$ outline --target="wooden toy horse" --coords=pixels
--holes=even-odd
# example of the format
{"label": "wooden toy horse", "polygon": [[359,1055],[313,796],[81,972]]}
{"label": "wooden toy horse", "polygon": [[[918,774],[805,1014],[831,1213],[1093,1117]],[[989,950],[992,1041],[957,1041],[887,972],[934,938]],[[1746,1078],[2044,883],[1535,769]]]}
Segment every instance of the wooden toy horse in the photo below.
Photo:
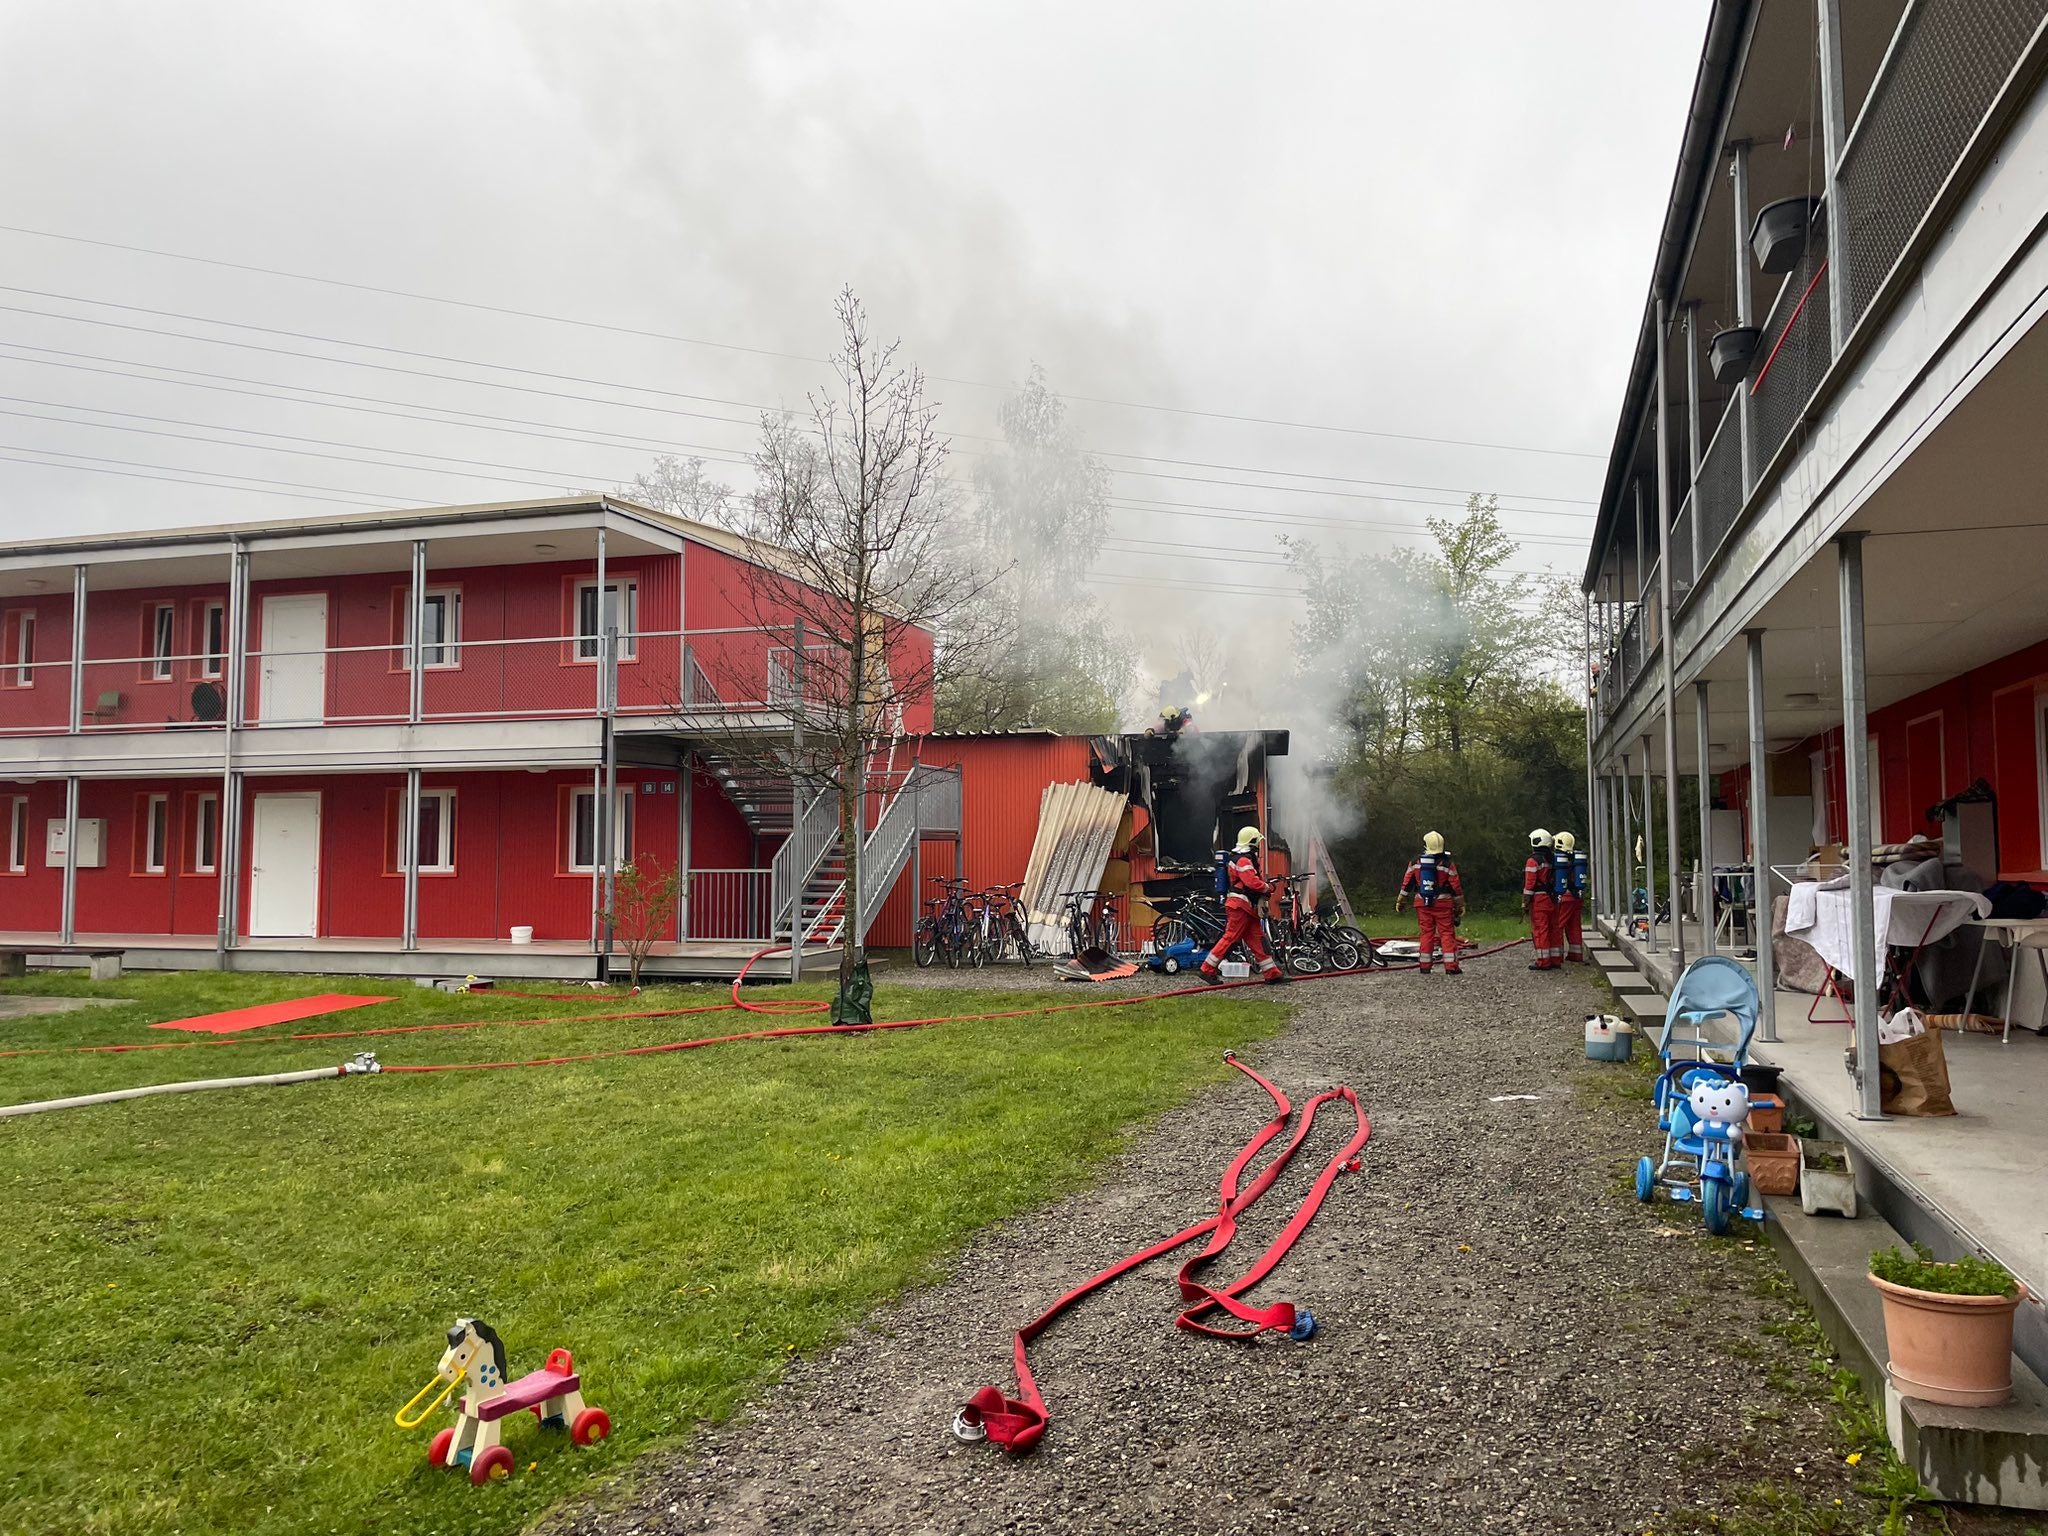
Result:
{"label": "wooden toy horse", "polygon": [[[568,1427],[572,1442],[585,1447],[608,1436],[611,1420],[602,1408],[586,1407],[569,1350],[553,1350],[542,1369],[508,1382],[505,1347],[494,1329],[477,1318],[458,1318],[446,1335],[447,1346],[430,1381],[394,1417],[400,1428],[417,1428],[466,1378],[470,1385],[457,1402],[457,1423],[436,1433],[429,1445],[429,1462],[436,1467],[467,1466],[474,1485],[509,1477],[515,1463],[511,1450],[500,1443],[502,1420],[521,1410],[531,1410],[544,1427]],[[421,1406],[439,1384],[440,1391]]]}

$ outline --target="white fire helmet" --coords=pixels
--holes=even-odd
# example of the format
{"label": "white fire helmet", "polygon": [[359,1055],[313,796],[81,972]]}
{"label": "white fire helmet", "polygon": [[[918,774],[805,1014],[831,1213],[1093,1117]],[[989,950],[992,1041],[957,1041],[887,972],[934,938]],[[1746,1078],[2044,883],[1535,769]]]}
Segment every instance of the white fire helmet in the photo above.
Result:
{"label": "white fire helmet", "polygon": [[1549,832],[1539,827],[1531,831],[1529,835],[1529,842],[1531,847],[1537,849],[1546,849],[1552,846],[1552,838]]}
{"label": "white fire helmet", "polygon": [[1423,845],[1425,853],[1432,855],[1440,855],[1444,852],[1445,843],[1441,834],[1433,830],[1425,834]]}

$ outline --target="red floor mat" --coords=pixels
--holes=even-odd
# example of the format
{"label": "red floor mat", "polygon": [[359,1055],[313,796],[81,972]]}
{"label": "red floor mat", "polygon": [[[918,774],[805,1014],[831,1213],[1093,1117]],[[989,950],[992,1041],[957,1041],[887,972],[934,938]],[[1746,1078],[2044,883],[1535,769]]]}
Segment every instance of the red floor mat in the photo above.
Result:
{"label": "red floor mat", "polygon": [[390,1001],[391,997],[350,994],[323,994],[155,1024],[151,1028],[210,1034],[229,1034]]}

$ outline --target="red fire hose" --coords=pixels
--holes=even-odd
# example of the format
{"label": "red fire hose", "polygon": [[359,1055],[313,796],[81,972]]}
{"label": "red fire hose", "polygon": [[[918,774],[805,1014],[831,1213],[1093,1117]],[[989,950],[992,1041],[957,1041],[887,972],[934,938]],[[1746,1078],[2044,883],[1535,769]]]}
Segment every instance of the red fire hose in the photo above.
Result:
{"label": "red fire hose", "polygon": [[[964,1440],[989,1439],[1010,1452],[1028,1451],[1042,1438],[1050,1418],[1027,1361],[1028,1345],[1079,1300],[1124,1274],[1207,1233],[1211,1241],[1181,1267],[1177,1279],[1185,1306],[1175,1326],[1221,1338],[1248,1340],[1265,1331],[1278,1331],[1302,1342],[1317,1330],[1312,1314],[1284,1300],[1261,1309],[1238,1299],[1277,1265],[1311,1223],[1339,1174],[1359,1168],[1358,1156],[1370,1137],[1370,1124],[1353,1089],[1339,1086],[1311,1098],[1289,1143],[1245,1189],[1238,1186],[1253,1158],[1285,1129],[1292,1114],[1291,1103],[1277,1087],[1226,1052],[1225,1060],[1264,1089],[1276,1105],[1275,1115],[1239,1152],[1222,1175],[1217,1213],[1115,1263],[1070,1290],[1014,1335],[1013,1358],[1021,1398],[1010,1398],[994,1385],[981,1388],[959,1409],[953,1431]],[[1208,1287],[1194,1278],[1195,1272],[1229,1247],[1239,1217],[1267,1191],[1309,1135],[1317,1113],[1326,1103],[1348,1102],[1357,1120],[1354,1134],[1327,1163],[1285,1228],[1242,1276],[1222,1287]],[[1219,1308],[1250,1327],[1229,1329],[1203,1320]]]}

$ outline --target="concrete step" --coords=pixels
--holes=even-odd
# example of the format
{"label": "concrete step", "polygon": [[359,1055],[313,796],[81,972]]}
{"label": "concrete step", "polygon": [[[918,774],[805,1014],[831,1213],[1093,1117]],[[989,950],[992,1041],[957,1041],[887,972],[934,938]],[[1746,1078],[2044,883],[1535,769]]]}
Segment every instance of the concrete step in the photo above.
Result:
{"label": "concrete step", "polygon": [[1854,1222],[1831,1216],[1807,1216],[1796,1199],[1766,1197],[1766,1232],[1845,1363],[1884,1406],[1888,1433],[1897,1454],[1939,1500],[2033,1510],[2048,1509],[2048,1389],[2022,1359],[2013,1359],[2015,1399],[1998,1409],[1957,1408],[1902,1396],[1888,1382],[1881,1297],[1867,1279],[1870,1253],[1903,1240],[1889,1222],[1867,1208]]}
{"label": "concrete step", "polygon": [[1636,991],[1621,993],[1617,999],[1622,1012],[1640,1027],[1648,1025],[1661,1027],[1666,1016],[1668,999],[1657,993]]}

